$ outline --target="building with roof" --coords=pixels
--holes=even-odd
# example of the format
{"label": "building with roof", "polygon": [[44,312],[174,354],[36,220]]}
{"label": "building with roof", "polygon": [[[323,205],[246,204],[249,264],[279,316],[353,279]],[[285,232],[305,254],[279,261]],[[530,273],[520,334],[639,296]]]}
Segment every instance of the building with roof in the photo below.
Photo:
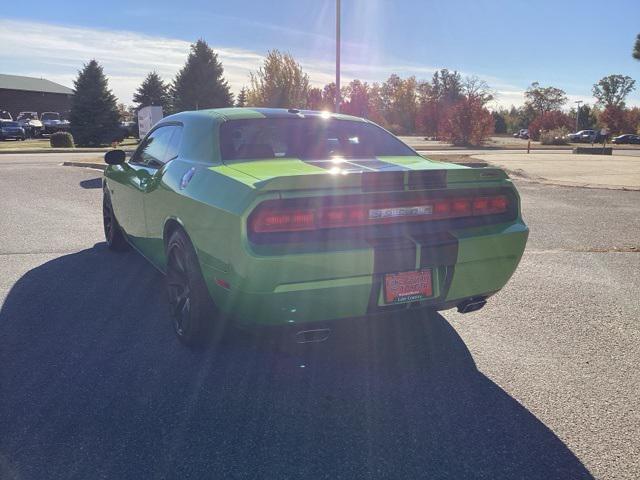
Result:
{"label": "building with roof", "polygon": [[10,112],[15,120],[19,112],[26,111],[36,111],[39,115],[43,112],[58,112],[64,115],[68,114],[70,107],[70,102],[73,90],[57,83],[42,78],[38,78],[14,75],[0,74],[0,111],[5,110]]}

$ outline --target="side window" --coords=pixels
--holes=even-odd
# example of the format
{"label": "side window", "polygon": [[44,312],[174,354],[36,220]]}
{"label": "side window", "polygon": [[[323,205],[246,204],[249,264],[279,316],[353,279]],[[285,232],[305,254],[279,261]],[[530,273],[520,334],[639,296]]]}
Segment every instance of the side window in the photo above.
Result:
{"label": "side window", "polygon": [[161,167],[166,161],[166,155],[171,138],[174,131],[175,127],[171,125],[160,127],[152,132],[144,141],[144,142],[137,151],[132,161],[140,164],[147,165],[151,167]]}
{"label": "side window", "polygon": [[173,132],[167,147],[167,150],[165,154],[165,163],[177,157],[179,151],[182,135],[182,126],[172,126],[171,128]]}

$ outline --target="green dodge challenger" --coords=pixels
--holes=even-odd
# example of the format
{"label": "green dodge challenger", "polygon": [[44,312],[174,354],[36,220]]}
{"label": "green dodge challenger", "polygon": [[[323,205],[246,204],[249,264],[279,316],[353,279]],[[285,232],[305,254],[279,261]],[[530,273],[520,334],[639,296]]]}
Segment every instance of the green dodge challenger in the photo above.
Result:
{"label": "green dodge challenger", "polygon": [[324,338],[318,322],[390,312],[401,322],[401,313],[416,309],[439,310],[457,307],[462,313],[477,310],[510,279],[522,257],[529,231],[521,217],[518,193],[505,173],[498,169],[469,167],[426,160],[394,136],[368,120],[345,115],[292,109],[230,108],[179,113],[162,119],[146,136],[128,162],[122,150],[109,151],[105,157],[103,216],[107,245],[118,252],[132,246],[165,274],[176,335],[188,345],[200,343],[224,319],[247,325],[293,325],[298,331],[297,341],[313,341]]}

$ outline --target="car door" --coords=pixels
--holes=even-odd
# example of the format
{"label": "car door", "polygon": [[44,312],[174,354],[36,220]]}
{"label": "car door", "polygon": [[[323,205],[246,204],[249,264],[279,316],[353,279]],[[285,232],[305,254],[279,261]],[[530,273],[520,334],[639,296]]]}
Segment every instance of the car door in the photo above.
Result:
{"label": "car door", "polygon": [[112,191],[112,198],[116,217],[132,243],[141,250],[145,250],[145,240],[147,236],[143,197],[153,180],[153,176],[164,163],[166,149],[172,133],[172,126],[159,126],[148,134],[128,162],[122,165],[123,175]]}
{"label": "car door", "polygon": [[152,180],[148,185],[143,199],[147,232],[147,243],[148,249],[145,253],[152,262],[161,269],[164,267],[164,241],[163,237],[164,223],[169,216],[175,215],[178,199],[171,187],[178,179],[169,180],[164,178],[166,169],[165,165],[178,157],[183,129],[182,125],[176,124],[170,126],[171,134],[168,138],[167,146],[162,163],[154,173]]}

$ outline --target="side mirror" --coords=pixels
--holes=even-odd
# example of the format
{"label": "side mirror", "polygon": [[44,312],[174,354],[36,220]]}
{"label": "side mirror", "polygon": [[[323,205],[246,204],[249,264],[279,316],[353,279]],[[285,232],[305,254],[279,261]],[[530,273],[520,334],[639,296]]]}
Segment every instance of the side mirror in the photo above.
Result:
{"label": "side mirror", "polygon": [[122,150],[117,149],[113,150],[107,152],[104,157],[105,163],[112,165],[119,165],[124,163],[126,158],[126,153]]}

